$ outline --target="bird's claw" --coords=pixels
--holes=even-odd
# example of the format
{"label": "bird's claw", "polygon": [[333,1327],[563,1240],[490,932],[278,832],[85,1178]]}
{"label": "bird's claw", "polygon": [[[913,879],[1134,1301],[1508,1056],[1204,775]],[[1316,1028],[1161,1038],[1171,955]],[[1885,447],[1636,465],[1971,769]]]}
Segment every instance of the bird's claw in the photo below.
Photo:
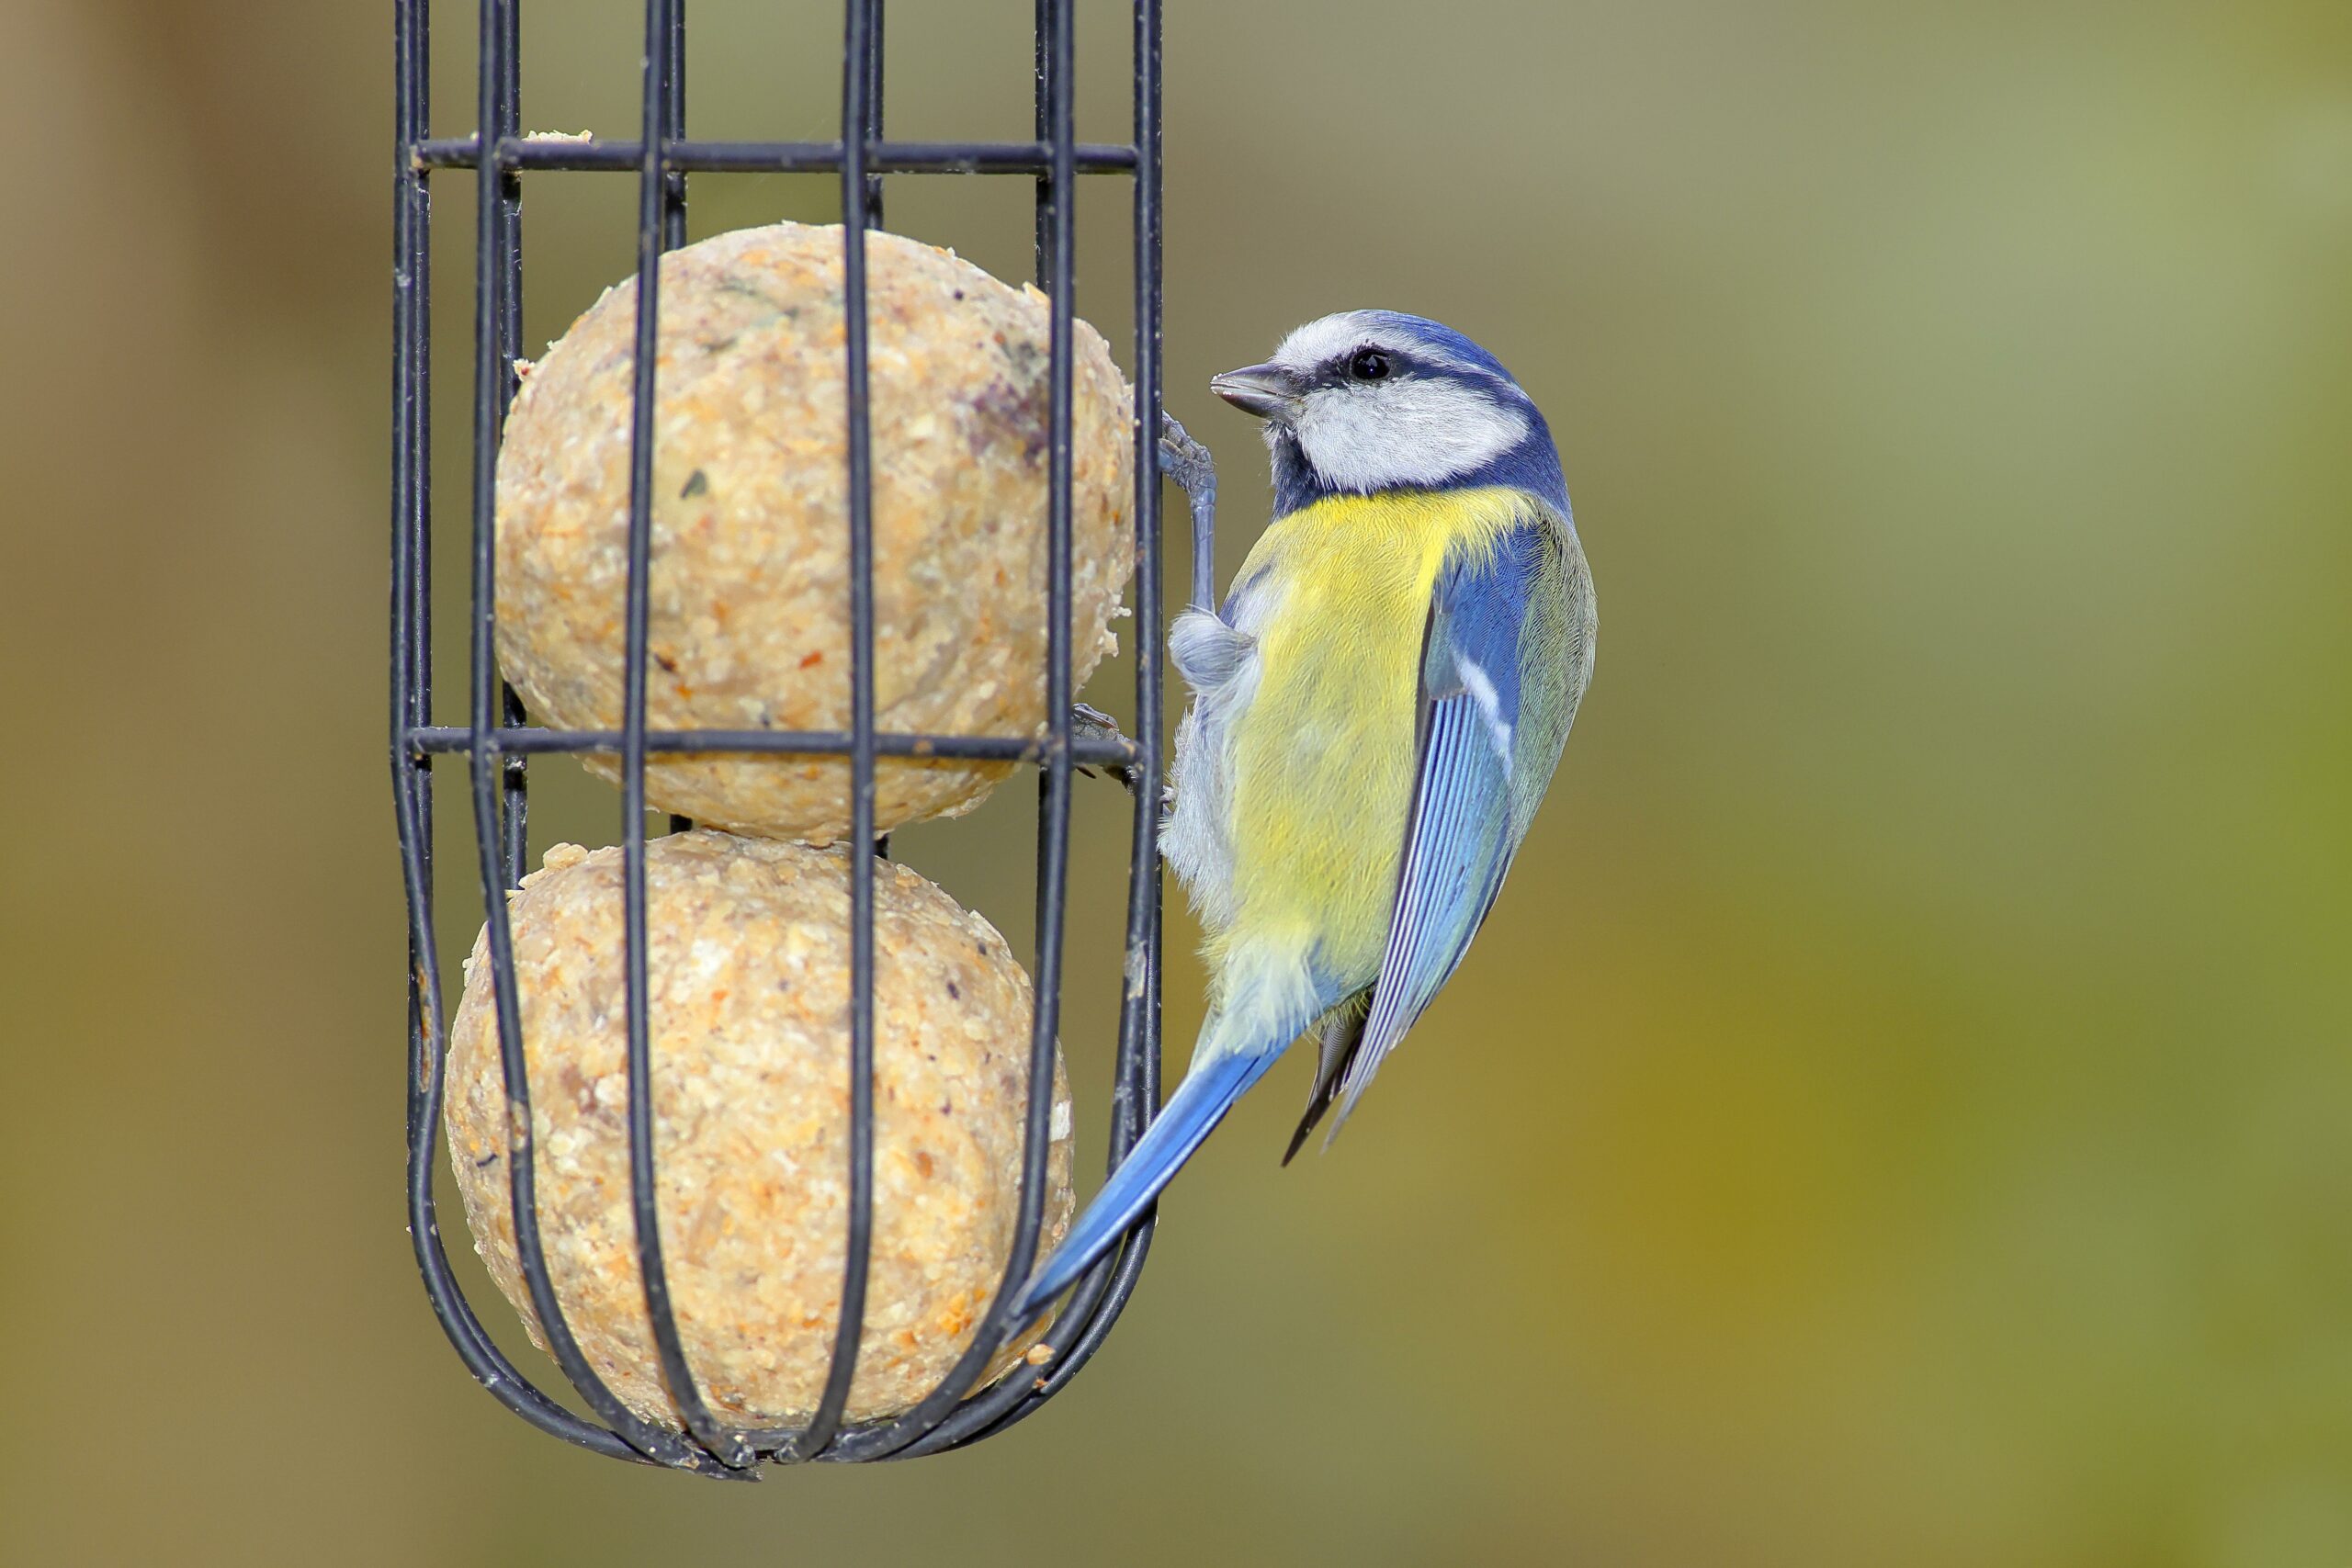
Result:
{"label": "bird's claw", "polygon": [[[1124,740],[1114,718],[1087,704],[1076,703],[1072,705],[1072,733],[1075,738],[1094,740]],[[1133,792],[1136,786],[1133,769],[1123,763],[1100,763],[1101,769]],[[1077,771],[1091,777],[1096,770],[1081,765]]]}
{"label": "bird's claw", "polygon": [[1210,453],[1171,415],[1163,412],[1159,447],[1162,459],[1162,472],[1190,494],[1215,486],[1215,468]]}
{"label": "bird's claw", "polygon": [[1075,702],[1072,705],[1073,723],[1072,729],[1074,735],[1087,739],[1114,739],[1121,738],[1116,721],[1113,716],[1087,704]]}

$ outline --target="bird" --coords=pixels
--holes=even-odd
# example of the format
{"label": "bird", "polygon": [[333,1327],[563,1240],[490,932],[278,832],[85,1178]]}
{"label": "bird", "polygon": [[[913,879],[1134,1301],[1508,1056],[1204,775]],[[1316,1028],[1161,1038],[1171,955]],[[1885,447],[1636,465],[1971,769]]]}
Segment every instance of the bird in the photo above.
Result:
{"label": "bird", "polygon": [[1596,626],[1593,591],[1553,434],[1534,402],[1492,353],[1437,321],[1386,310],[1330,314],[1292,331],[1269,361],[1212,378],[1214,394],[1262,422],[1272,471],[1272,517],[1218,605],[1193,604],[1172,622],[1168,648],[1192,697],[1177,735],[1161,846],[1204,928],[1209,1005],[1185,1078],[1048,1259],[1023,1282],[1012,1316],[1029,1322],[1125,1235],[1241,1096],[1302,1036],[1317,1038],[1317,1072],[1284,1165],[1328,1114],[1327,1149],[1379,1070],[1463,960],[1545,794],[1592,671]]}

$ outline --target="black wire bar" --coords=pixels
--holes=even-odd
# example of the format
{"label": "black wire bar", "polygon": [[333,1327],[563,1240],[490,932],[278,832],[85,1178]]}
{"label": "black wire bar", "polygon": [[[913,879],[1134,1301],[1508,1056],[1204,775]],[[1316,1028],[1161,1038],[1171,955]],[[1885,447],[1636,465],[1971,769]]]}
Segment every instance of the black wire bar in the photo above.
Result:
{"label": "black wire bar", "polygon": [[682,220],[682,191],[674,193],[661,148],[675,117],[681,85],[672,59],[684,34],[675,12],[684,0],[648,0],[644,67],[644,118],[639,219],[626,597],[622,750],[627,1105],[632,1213],[646,1303],[666,1391],[697,1445],[732,1470],[754,1464],[756,1454],[745,1436],[721,1427],[701,1395],[677,1330],[661,1231],[654,1154],[655,1121],[650,1059],[645,836],[646,710],[649,655],[650,517],[656,399],[660,266],[674,215]]}
{"label": "black wire bar", "polygon": [[[417,1258],[435,1315],[468,1368],[501,1403],[546,1432],[605,1455],[718,1477],[756,1479],[758,1463],[910,1457],[956,1447],[1014,1425],[1059,1391],[1096,1351],[1129,1298],[1149,1248],[1151,1217],[1081,1279],[1025,1368],[976,1396],[972,1392],[1011,1329],[1009,1302],[1035,1262],[1042,1241],[1064,943],[1072,771],[1090,762],[1121,767],[1135,789],[1128,896],[1109,1162],[1115,1169],[1157,1111],[1160,1081],[1159,797],[1164,774],[1159,446],[1161,383],[1160,0],[1137,0],[1134,14],[1134,143],[1082,146],[1074,140],[1072,0],[1035,0],[1036,141],[1033,143],[888,142],[883,139],[883,0],[846,0],[840,142],[694,142],[686,139],[684,0],[647,0],[641,138],[628,143],[521,135],[519,0],[479,0],[478,132],[463,139],[428,139],[429,0],[396,0],[391,756],[410,938],[407,1197]],[[1020,1209],[1002,1281],[965,1356],[915,1408],[890,1421],[843,1422],[857,1360],[873,1224],[874,856],[851,855],[851,1106],[844,1282],[831,1362],[817,1408],[799,1429],[743,1430],[719,1420],[702,1396],[676,1326],[661,1233],[647,964],[644,772],[650,756],[682,752],[833,753],[851,763],[851,843],[874,844],[876,763],[888,755],[1029,761],[1040,767],[1035,998]],[[852,668],[850,728],[840,731],[653,730],[646,721],[650,518],[661,254],[684,243],[688,173],[780,171],[839,174],[843,216]],[[1050,307],[1047,716],[1042,738],[888,733],[876,729],[865,231],[882,223],[884,175],[901,172],[1028,175],[1036,178],[1037,275]],[[623,716],[617,731],[533,728],[495,665],[495,477],[499,435],[516,387],[522,302],[521,172],[628,169],[639,178]],[[526,761],[534,754],[612,752],[621,759],[631,1204],[649,1318],[680,1433],[636,1416],[588,1365],[560,1308],[537,1222],[530,1092],[505,897],[526,868]],[[431,766],[442,755],[466,758],[485,909],[485,943],[511,1117],[509,1169],[518,1262],[548,1349],[594,1421],[536,1388],[495,1345],[457,1284],[437,1227],[432,1168],[446,1082],[447,1034],[433,913]],[[1076,176],[1095,172],[1134,175],[1137,739],[1073,734],[1071,501]],[[429,175],[435,168],[469,168],[477,177],[470,711],[465,726],[432,724]]]}
{"label": "black wire bar", "polygon": [[[1158,837],[1163,764],[1157,739],[1162,732],[1159,433],[1162,400],[1160,238],[1160,0],[1136,0],[1134,28],[1134,104],[1136,170],[1133,204],[1136,426],[1136,730],[1146,739],[1131,767],[1135,795],[1117,1073],[1114,1083],[1107,1169],[1121,1164],[1159,1107],[1160,883]],[[947,1450],[1007,1428],[1035,1412],[1091,1359],[1125,1308],[1143,1269],[1156,1220],[1148,1213],[1116,1251],[1085,1273],[1043,1341],[1050,1352],[1046,1374],[1028,1381],[1017,1375],[955,1409],[929,1408],[959,1383],[954,1375],[914,1416],[932,1416],[940,1424],[897,1452],[908,1458]],[[1038,0],[1040,96],[1054,127],[1069,127],[1072,50],[1068,0]],[[1066,208],[1057,208],[1057,221],[1042,238],[1039,271],[1051,273],[1057,306],[1068,299],[1072,224]],[[1057,340],[1057,431],[1067,461],[1067,336]],[[1056,493],[1063,504],[1062,563],[1067,567],[1067,467],[1057,470]],[[1038,1088],[1032,1086],[1031,1154],[1039,1148]],[[1010,1270],[990,1321],[1026,1271]],[[1066,846],[1067,795],[1058,807]],[[1067,333],[1067,306],[1056,323]],[[1050,774],[1046,807],[1054,809]]]}
{"label": "black wire bar", "polygon": [[432,677],[430,595],[429,194],[423,174],[405,157],[405,148],[427,123],[426,15],[421,1],[398,7],[396,122],[403,152],[395,171],[391,706],[394,725],[393,774],[410,938],[410,1063],[407,1086],[407,1196],[412,1239],[435,1314],[469,1369],[500,1402],[545,1431],[616,1458],[639,1458],[627,1443],[548,1398],[517,1371],[483,1329],[455,1284],[437,1224],[431,1166],[445,1081],[446,1037],[434,923],[430,773],[404,742],[404,732],[429,712]]}
{"label": "black wire bar", "polygon": [[[1053,152],[1049,143],[887,142],[872,140],[864,164],[869,179],[890,174],[1000,174],[1051,175]],[[848,156],[845,143],[838,141],[695,141],[679,137],[667,139],[662,152],[665,167],[694,173],[837,173]],[[502,170],[629,173],[642,169],[641,142],[546,136],[525,138],[509,135],[495,141],[493,161]],[[413,157],[421,168],[478,168],[481,163],[478,137],[415,142]],[[1116,175],[1133,173],[1138,165],[1133,147],[1088,143],[1075,149],[1076,173]]]}
{"label": "black wire bar", "polygon": [[[855,739],[852,731],[685,729],[646,731],[647,750],[653,753],[711,752],[850,755]],[[876,754],[990,761],[1043,761],[1051,741],[1035,738],[909,733],[876,733]],[[620,752],[622,730],[560,730],[516,726],[492,731],[490,740],[507,755],[571,752]],[[1072,758],[1080,764],[1135,766],[1142,749],[1125,737],[1071,737]],[[421,725],[407,729],[408,742],[417,755],[470,752],[477,738],[470,728]]]}

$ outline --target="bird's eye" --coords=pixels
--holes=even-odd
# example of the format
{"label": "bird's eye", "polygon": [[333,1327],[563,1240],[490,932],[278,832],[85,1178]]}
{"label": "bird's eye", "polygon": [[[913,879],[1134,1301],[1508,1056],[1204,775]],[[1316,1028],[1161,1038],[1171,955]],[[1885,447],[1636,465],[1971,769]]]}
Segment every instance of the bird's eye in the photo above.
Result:
{"label": "bird's eye", "polygon": [[1365,349],[1356,353],[1350,361],[1350,373],[1356,379],[1368,381],[1385,378],[1390,374],[1390,362],[1385,355],[1376,350]]}

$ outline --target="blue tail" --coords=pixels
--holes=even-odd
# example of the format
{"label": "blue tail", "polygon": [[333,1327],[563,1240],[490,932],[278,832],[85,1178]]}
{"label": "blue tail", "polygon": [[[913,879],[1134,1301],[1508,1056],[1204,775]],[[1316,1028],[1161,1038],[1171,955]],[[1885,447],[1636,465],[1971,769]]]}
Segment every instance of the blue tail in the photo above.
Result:
{"label": "blue tail", "polygon": [[1112,1247],[1156,1198],[1239,1098],[1280,1058],[1282,1051],[1227,1055],[1193,1068],[1141,1139],[1073,1225],[1060,1247],[1023,1287],[1012,1320],[1024,1325]]}

